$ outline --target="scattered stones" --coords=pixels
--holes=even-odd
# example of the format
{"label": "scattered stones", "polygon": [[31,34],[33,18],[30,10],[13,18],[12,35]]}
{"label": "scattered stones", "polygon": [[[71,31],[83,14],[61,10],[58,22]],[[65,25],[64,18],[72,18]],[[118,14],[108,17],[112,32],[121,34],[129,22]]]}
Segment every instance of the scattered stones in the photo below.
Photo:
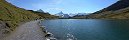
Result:
{"label": "scattered stones", "polygon": [[41,25],[41,23],[42,19],[39,23],[40,27],[46,35],[45,34],[46,40],[56,40],[58,39],[54,38],[53,34],[49,32],[45,29],[45,26]]}
{"label": "scattered stones", "polygon": [[4,37],[9,33],[10,33],[9,27],[6,25],[6,22],[0,21],[0,39]]}

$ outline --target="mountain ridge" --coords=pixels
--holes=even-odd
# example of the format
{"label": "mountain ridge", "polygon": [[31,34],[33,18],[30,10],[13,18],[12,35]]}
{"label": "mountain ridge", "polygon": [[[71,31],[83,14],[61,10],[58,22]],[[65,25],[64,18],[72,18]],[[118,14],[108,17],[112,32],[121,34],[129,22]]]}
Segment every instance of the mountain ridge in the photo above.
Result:
{"label": "mountain ridge", "polygon": [[[128,7],[129,7],[129,0],[119,0],[119,1],[111,5],[111,6],[108,7],[96,12],[94,12],[95,13],[89,14],[89,15],[85,15],[85,16],[77,16],[72,18],[85,18],[85,19],[129,19],[128,17],[129,17],[129,15],[128,14],[129,12],[128,12],[128,9],[129,9]],[[126,13],[124,13],[124,11],[127,11]],[[126,16],[121,14],[126,14]],[[119,12],[121,12],[119,13]],[[122,12],[123,12],[123,13]],[[127,15],[128,15],[128,16]]]}

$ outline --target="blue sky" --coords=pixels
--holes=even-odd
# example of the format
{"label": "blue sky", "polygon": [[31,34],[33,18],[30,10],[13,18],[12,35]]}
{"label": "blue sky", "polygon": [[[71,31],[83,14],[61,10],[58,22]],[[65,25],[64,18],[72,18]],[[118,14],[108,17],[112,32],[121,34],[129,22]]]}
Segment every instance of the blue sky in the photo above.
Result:
{"label": "blue sky", "polygon": [[102,9],[109,6],[110,5],[118,1],[116,0],[6,0],[11,3],[12,3],[12,4],[17,6],[21,8],[23,8],[29,10],[36,10],[41,9],[46,12],[48,12],[52,14],[55,14],[61,12],[59,11],[63,11],[65,13],[92,13]]}

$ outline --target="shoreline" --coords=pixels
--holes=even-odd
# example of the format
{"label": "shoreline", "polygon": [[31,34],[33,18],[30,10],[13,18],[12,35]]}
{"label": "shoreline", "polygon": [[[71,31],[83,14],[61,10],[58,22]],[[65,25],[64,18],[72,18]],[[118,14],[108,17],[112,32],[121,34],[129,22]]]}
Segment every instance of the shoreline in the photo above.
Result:
{"label": "shoreline", "polygon": [[45,27],[40,23],[43,21],[39,20],[34,20],[32,21],[24,22],[19,25],[16,29],[9,34],[7,34],[9,35],[1,39],[2,40],[56,40],[58,39],[54,38],[53,34],[45,29]]}
{"label": "shoreline", "polygon": [[20,27],[18,27],[6,37],[2,39],[5,40],[46,40],[45,36],[44,38],[45,34],[46,33],[43,33],[41,28],[40,28],[38,24],[39,20],[32,20],[34,21],[30,21],[25,23],[21,25],[18,26]]}
{"label": "shoreline", "polygon": [[43,30],[42,31],[45,35],[46,40],[57,40],[52,33],[46,30],[45,28],[46,27],[42,25],[42,20],[43,22],[42,18],[41,21],[40,19],[38,23],[39,27]]}

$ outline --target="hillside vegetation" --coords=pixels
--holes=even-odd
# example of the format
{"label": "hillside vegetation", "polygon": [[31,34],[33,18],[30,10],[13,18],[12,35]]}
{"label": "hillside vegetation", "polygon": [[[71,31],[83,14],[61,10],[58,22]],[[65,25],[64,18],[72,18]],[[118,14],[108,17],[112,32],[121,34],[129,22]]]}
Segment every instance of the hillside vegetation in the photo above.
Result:
{"label": "hillside vegetation", "polygon": [[[28,11],[22,8],[20,8],[13,5],[11,3],[9,3],[7,1],[4,0],[0,0],[0,37],[3,36],[3,34],[8,33],[12,31],[18,26],[19,23],[21,23],[21,22],[26,22],[26,21],[35,20],[35,19],[41,19],[41,18],[50,18],[50,17],[55,17],[47,14],[41,14],[41,15],[43,15],[43,16],[40,16],[40,14],[31,11]],[[45,15],[47,15],[47,17]],[[44,16],[44,17],[43,17]],[[50,16],[50,17],[49,16]]]}
{"label": "hillside vegetation", "polygon": [[26,9],[19,8],[13,5],[12,5],[4,0],[0,0],[0,20],[6,22],[7,24],[10,29],[14,29],[17,25],[19,22],[23,22],[29,20],[33,20],[41,17],[31,12],[24,10]]}
{"label": "hillside vegetation", "polygon": [[129,19],[129,0],[121,0],[117,2],[108,7],[94,13],[88,15],[82,16],[76,16],[72,18],[80,18],[93,19]]}

